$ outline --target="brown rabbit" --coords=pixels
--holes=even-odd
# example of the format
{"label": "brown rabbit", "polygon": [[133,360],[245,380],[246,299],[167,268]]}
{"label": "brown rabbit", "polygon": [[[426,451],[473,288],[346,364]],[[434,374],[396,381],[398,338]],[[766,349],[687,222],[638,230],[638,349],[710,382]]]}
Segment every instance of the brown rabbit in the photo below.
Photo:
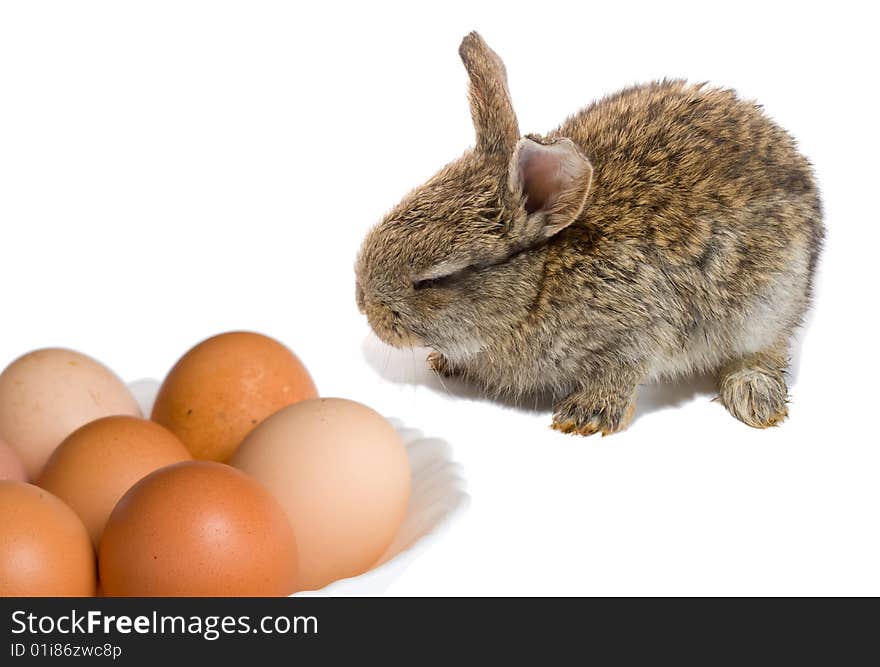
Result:
{"label": "brown rabbit", "polygon": [[633,415],[638,385],[647,381],[701,371],[716,372],[721,402],[740,421],[759,428],[775,425],[787,416],[786,370],[792,333],[809,306],[812,280],[823,236],[821,205],[809,162],[797,151],[794,140],[750,102],[739,100],[734,92],[672,80],[629,88],[590,105],[547,134],[520,136],[508,90],[504,64],[476,32],[465,36],[459,52],[469,74],[471,108],[477,144],[405,198],[366,236],[356,264],[358,305],[379,338],[394,346],[425,345],[435,350],[428,361],[438,373],[463,375],[500,394],[552,393],[556,401],[552,427],[565,432],[610,434],[624,429]]}

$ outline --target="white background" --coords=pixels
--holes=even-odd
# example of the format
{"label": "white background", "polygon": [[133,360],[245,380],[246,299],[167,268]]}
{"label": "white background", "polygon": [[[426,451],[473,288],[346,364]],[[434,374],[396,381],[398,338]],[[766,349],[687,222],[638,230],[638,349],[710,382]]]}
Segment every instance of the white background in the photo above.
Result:
{"label": "white background", "polygon": [[[323,394],[355,398],[451,442],[469,480],[470,511],[390,589],[395,594],[880,594],[880,560],[875,318],[878,267],[876,34],[862,3],[602,3],[402,3],[398,6],[244,2],[3,2],[0,17],[0,367],[32,348],[61,345],[78,349],[104,361],[126,379],[161,377],[188,347],[209,335],[233,329],[255,329],[283,340],[305,360]],[[582,439],[549,431],[550,414],[498,406],[453,383],[446,390],[423,369],[423,352],[393,352],[371,337],[354,304],[353,261],[362,236],[398,199],[473,142],[458,42],[475,27],[505,60],[522,132],[546,131],[595,98],[631,83],[672,75],[731,86],[757,100],[794,135],[816,166],[826,205],[829,234],[815,308],[794,358],[790,420],[778,429],[757,432],[737,422],[714,402],[709,379],[644,389],[636,422],[623,435]]]}

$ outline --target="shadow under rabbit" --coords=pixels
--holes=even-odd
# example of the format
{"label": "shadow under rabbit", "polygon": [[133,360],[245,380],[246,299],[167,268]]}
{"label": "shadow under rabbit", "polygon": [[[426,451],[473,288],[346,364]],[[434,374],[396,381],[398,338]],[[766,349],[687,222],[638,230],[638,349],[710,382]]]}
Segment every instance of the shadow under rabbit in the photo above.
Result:
{"label": "shadow under rabbit", "polygon": [[442,377],[428,367],[427,358],[431,350],[427,348],[414,348],[402,349],[388,346],[370,333],[365,338],[362,344],[362,352],[369,366],[382,378],[395,384],[407,386],[425,387],[436,393],[448,395],[463,399],[495,403],[519,410],[539,414],[552,411],[553,401],[552,396],[541,394],[529,394],[514,398],[496,395],[475,384],[458,377]]}
{"label": "shadow under rabbit", "polygon": [[[431,350],[425,348],[398,349],[386,345],[371,334],[364,339],[362,346],[364,357],[370,367],[385,380],[400,385],[424,387],[434,392],[464,399],[498,404],[521,411],[539,415],[552,413],[555,400],[548,394],[529,394],[518,397],[499,396],[463,379],[455,377],[441,377],[430,369],[426,359]],[[708,374],[700,374],[688,378],[640,386],[635,419],[651,413],[681,406],[698,398],[713,399],[717,393],[714,378]]]}

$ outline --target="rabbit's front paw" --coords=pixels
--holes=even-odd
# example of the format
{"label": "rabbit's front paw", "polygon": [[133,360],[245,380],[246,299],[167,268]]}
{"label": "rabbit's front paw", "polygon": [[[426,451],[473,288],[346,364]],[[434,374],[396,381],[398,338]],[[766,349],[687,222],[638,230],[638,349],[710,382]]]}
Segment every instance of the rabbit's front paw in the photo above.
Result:
{"label": "rabbit's front paw", "polygon": [[456,373],[447,358],[437,351],[432,351],[427,358],[427,362],[430,369],[434,372],[444,377],[453,377]]}
{"label": "rabbit's front paw", "polygon": [[555,406],[552,428],[561,432],[588,436],[598,432],[604,436],[624,430],[633,419],[636,404],[634,396],[627,397],[617,396],[598,396],[581,390],[568,396]]}

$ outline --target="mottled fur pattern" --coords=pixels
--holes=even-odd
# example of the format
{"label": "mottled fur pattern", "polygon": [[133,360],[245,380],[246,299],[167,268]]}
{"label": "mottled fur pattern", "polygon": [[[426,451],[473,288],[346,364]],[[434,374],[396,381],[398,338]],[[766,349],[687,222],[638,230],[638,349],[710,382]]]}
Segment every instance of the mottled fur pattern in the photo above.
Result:
{"label": "mottled fur pattern", "polygon": [[588,106],[548,134],[520,137],[501,60],[475,32],[464,38],[460,53],[470,76],[471,109],[477,136],[477,145],[406,197],[366,237],[356,264],[358,304],[381,339],[395,346],[425,345],[437,351],[429,362],[439,373],[463,375],[492,391],[513,396],[547,391],[557,398],[553,427],[584,435],[621,431],[632,417],[638,385],[647,381],[705,371],[717,373],[721,401],[735,417],[756,428],[774,425],[787,416],[785,376],[790,338],[809,305],[813,277],[823,235],[820,201],[810,165],[798,151],[792,138],[752,103],[740,100],[733,91],[667,80],[627,89]]}

